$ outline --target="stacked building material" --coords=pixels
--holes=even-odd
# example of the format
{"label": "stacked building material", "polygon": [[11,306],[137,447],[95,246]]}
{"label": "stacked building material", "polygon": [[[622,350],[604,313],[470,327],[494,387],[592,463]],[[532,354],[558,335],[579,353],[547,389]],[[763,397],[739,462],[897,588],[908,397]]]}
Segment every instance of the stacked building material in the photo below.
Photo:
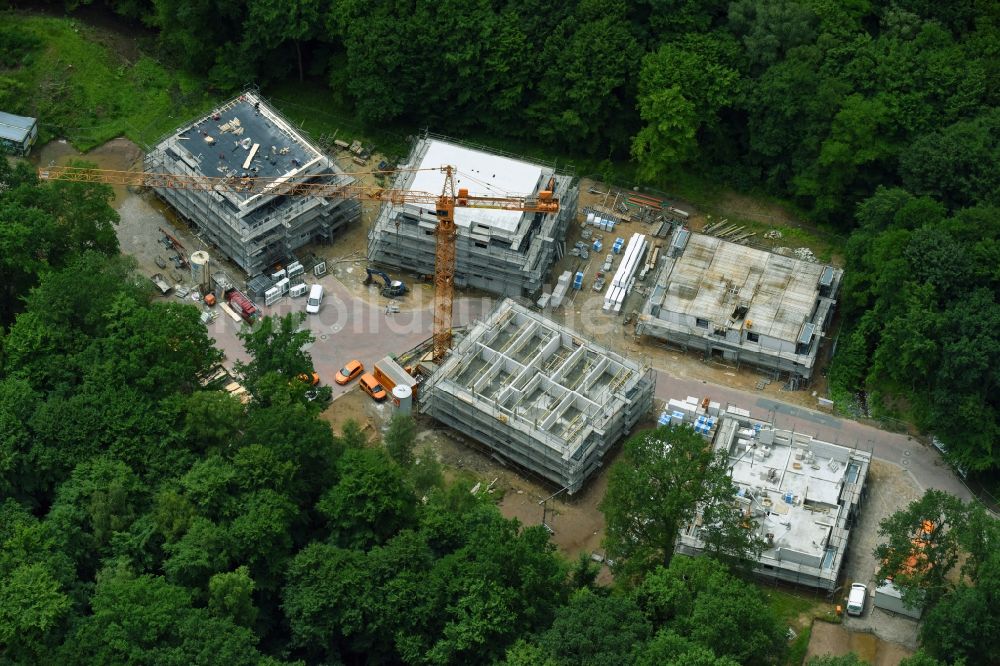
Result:
{"label": "stacked building material", "polygon": [[623,258],[606,293],[603,308],[606,312],[620,312],[624,300],[634,283],[634,276],[646,249],[647,243],[644,235],[636,233],[631,238],[623,253]]}

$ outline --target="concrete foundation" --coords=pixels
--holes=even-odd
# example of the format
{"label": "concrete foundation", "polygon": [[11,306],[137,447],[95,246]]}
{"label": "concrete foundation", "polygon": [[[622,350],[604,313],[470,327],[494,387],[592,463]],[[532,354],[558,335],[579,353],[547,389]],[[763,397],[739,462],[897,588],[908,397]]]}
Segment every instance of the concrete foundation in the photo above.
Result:
{"label": "concrete foundation", "polygon": [[655,380],[651,370],[586,340],[575,333],[507,299],[495,308],[485,321],[477,322],[421,390],[421,411],[491,448],[496,454],[548,480],[572,495],[601,464],[605,453],[651,410]]}
{"label": "concrete foundation", "polygon": [[703,351],[706,357],[717,356],[728,363],[745,363],[786,374],[796,379],[808,380],[813,373],[821,340],[831,321],[843,270],[744,246],[679,228],[639,317],[635,333],[661,339],[685,348]]}
{"label": "concrete foundation", "polygon": [[[734,499],[742,509],[751,526],[767,542],[754,571],[763,577],[831,591],[837,586],[852,528],[859,518],[871,457],[870,452],[821,441],[809,435],[776,428],[771,424],[734,413],[730,407],[722,418],[714,437],[714,448],[725,455],[738,494]],[[677,551],[693,555],[703,553],[701,514],[679,534]]]}

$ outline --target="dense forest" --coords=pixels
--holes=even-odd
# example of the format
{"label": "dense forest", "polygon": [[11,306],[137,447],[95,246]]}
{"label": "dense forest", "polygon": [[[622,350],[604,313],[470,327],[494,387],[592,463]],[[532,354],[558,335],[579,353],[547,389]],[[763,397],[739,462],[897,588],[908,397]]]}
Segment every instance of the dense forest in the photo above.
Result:
{"label": "dense forest", "polygon": [[[573,565],[557,554],[543,527],[524,527],[501,516],[490,495],[470,493],[470,483],[446,484],[434,455],[414,449],[415,430],[410,417],[396,417],[377,442],[350,421],[336,437],[298,373],[312,370],[299,317],[267,318],[241,335],[251,359],[237,368],[252,397],[247,405],[202,380],[220,359],[195,306],[155,299],[148,280],[138,275],[132,260],[119,254],[109,186],[39,182],[30,167],[0,160],[0,269],[6,296],[0,360],[0,664],[479,664],[776,664],[786,649],[783,627],[758,588],[733,575],[721,561],[660,558],[633,587],[614,591],[596,585],[597,567],[585,556]],[[731,629],[749,609],[755,621],[735,636]],[[699,437],[689,430],[677,436],[703,450]]]}
{"label": "dense forest", "polygon": [[[1000,248],[1000,2],[989,1],[865,0],[611,0],[437,2],[334,0],[219,2],[212,0],[109,0],[105,9],[153,30],[158,57],[226,94],[245,85],[306,78],[325,82],[330,100],[370,127],[431,128],[451,134],[500,137],[594,164],[604,173],[669,190],[672,176],[687,171],[740,188],[762,191],[791,202],[814,221],[851,238],[843,254],[848,272],[829,389],[837,403],[908,420],[945,440],[956,463],[973,470],[997,470],[1000,458],[992,443],[1000,437]],[[32,49],[31,39],[0,30],[1,65],[12,67]],[[8,99],[15,105],[25,96],[10,82]]]}
{"label": "dense forest", "polygon": [[[412,422],[397,419],[378,441],[352,424],[333,434],[296,376],[312,367],[295,318],[269,319],[242,338],[253,360],[240,368],[253,398],[246,406],[200,380],[220,358],[193,306],[156,300],[128,257],[120,257],[108,187],[38,182],[30,169],[0,160],[0,664],[309,664],[712,665],[783,664],[790,644],[763,591],[743,578],[742,556],[754,549],[718,501],[718,532],[710,558],[672,557],[672,533],[694,506],[728,496],[725,475],[708,459],[685,479],[657,451],[669,440],[676,455],[700,456],[689,433],[665,430],[631,439],[610,475],[604,509],[617,583],[600,587],[590,560],[565,561],[543,530],[503,519],[492,501],[446,480],[430,455],[414,449]],[[979,470],[996,466],[1000,375],[1000,234],[997,96],[1000,92],[1000,13],[997,3],[837,0],[582,2],[200,2],[124,0],[106,8],[155,31],[159,59],[189,72],[221,95],[250,83],[305,78],[325,80],[331,100],[349,105],[364,123],[494,134],[617,165],[631,161],[641,182],[662,187],[683,169],[793,201],[815,221],[849,233],[842,331],[830,379],[839,400],[865,388],[873,407],[898,411],[944,437],[959,461]],[[942,534],[929,575],[903,582],[932,603],[912,666],[995,663],[1000,585],[997,525],[974,507],[931,493],[884,523],[880,556],[890,563],[904,556],[915,525],[934,514]],[[0,24],[0,98],[15,111],[31,97],[16,75],[42,44],[36,37]]]}

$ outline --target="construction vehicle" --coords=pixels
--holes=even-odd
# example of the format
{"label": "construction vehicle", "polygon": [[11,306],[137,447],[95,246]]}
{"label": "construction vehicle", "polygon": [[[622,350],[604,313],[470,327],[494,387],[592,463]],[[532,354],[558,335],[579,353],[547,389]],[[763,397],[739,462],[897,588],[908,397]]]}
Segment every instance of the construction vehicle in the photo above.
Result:
{"label": "construction vehicle", "polygon": [[316,178],[330,174],[315,174],[301,178],[283,176],[271,178],[248,176],[212,176],[98,169],[70,166],[49,166],[38,168],[38,175],[41,180],[52,180],[101,183],[115,185],[214,191],[221,188],[245,194],[269,196],[313,196],[327,198],[353,198],[397,204],[433,204],[437,220],[436,241],[433,340],[433,360],[441,361],[451,347],[456,240],[455,208],[480,208],[549,214],[559,212],[559,201],[554,195],[555,178],[551,176],[546,188],[536,195],[518,196],[490,196],[470,195],[468,188],[455,188],[455,169],[452,165],[436,168],[445,175],[441,194],[399,189],[387,189],[380,186],[357,183],[317,182]]}
{"label": "construction vehicle", "polygon": [[410,388],[416,395],[418,382],[405,367],[401,366],[393,357],[387,356],[374,364],[372,375],[386,391],[390,392],[398,385],[404,385]]}
{"label": "construction vehicle", "polygon": [[363,284],[368,285],[375,281],[376,277],[380,278],[383,283],[381,290],[381,295],[390,298],[397,298],[407,293],[408,289],[407,285],[403,282],[399,280],[393,280],[384,272],[376,269],[366,268],[366,277]]}

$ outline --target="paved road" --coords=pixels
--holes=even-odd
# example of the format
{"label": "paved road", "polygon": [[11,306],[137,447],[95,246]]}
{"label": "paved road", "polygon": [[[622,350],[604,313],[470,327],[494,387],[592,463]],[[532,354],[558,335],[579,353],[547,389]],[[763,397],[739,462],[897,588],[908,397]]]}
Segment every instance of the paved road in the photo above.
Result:
{"label": "paved road", "polygon": [[[967,500],[973,496],[933,449],[907,437],[737,389],[711,384],[705,381],[673,377],[667,367],[657,368],[656,396],[663,400],[696,396],[749,409],[754,417],[773,422],[776,426],[810,434],[820,439],[872,451],[874,456],[907,469],[921,489],[939,488]],[[316,369],[324,383],[333,386],[335,398],[355,386],[339,387],[332,380],[337,370],[348,360],[356,358],[368,368],[382,357],[409,349],[428,338],[432,331],[432,302],[421,290],[406,297],[405,305],[414,309],[394,314],[386,314],[383,298],[371,303],[358,298],[332,275],[319,280],[327,290],[321,313],[307,317],[306,324],[317,339],[309,349]],[[247,360],[236,334],[240,326],[221,312],[209,330],[230,361]],[[479,318],[490,305],[489,299],[460,299],[454,301],[455,325],[464,325]],[[286,298],[267,311],[273,315],[304,310],[304,298],[290,299]]]}
{"label": "paved road", "polygon": [[[429,299],[411,298],[403,305],[413,305],[414,309],[388,315],[385,310],[386,299],[379,299],[374,305],[358,298],[333,276],[326,276],[317,281],[325,286],[325,298],[319,314],[306,316],[305,324],[313,333],[316,341],[307,348],[322,382],[333,388],[333,398],[355,388],[356,381],[347,387],[337,386],[333,380],[336,373],[348,360],[355,359],[361,361],[367,370],[387,354],[397,354],[413,347],[431,336],[433,327],[432,304]],[[248,359],[237,336],[240,326],[220,310],[220,315],[208,329],[219,347],[226,353],[227,364]],[[453,304],[456,325],[462,325],[482,317],[487,300],[459,298]],[[285,298],[273,306],[265,309],[268,314],[281,315],[295,311],[304,311],[305,298]]]}
{"label": "paved road", "polygon": [[819,439],[871,451],[874,457],[900,466],[910,472],[921,490],[934,488],[946,491],[966,500],[973,496],[956,475],[941,459],[937,451],[908,436],[885,431],[853,421],[842,419],[820,412],[770,399],[754,393],[716,385],[700,380],[683,379],[671,376],[668,369],[657,369],[656,397],[663,400],[671,398],[683,399],[689,395],[701,398],[708,397],[724,405],[728,403],[750,410],[752,417],[773,422],[776,426],[812,435]]}

